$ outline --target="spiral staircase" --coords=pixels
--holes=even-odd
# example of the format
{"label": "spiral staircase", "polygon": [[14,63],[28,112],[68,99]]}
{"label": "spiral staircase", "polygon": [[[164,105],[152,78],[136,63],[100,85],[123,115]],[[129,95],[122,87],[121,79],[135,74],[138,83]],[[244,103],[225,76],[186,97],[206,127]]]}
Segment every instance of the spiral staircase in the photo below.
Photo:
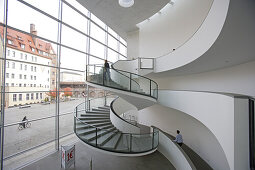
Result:
{"label": "spiral staircase", "polygon": [[[151,133],[142,134],[128,129],[136,129],[140,128],[124,119],[119,116],[122,113],[117,113],[116,104],[118,108],[122,106],[117,99],[113,100],[108,104],[105,102],[97,102],[101,99],[97,98],[95,99],[91,99],[76,106],[74,117],[74,131],[78,138],[87,144],[97,149],[120,155],[136,156],[141,155],[145,155],[154,152],[158,146],[159,132],[157,128],[153,128]],[[114,68],[109,69],[109,75],[105,73],[105,68],[101,65],[87,65],[86,83],[91,86],[112,92],[121,98],[123,105],[123,101],[128,102],[124,105],[131,105],[139,110],[155,104],[157,101],[157,96],[158,86],[156,82],[143,76],[121,70],[113,69]],[[123,125],[116,124],[116,118],[118,122],[123,122]]]}

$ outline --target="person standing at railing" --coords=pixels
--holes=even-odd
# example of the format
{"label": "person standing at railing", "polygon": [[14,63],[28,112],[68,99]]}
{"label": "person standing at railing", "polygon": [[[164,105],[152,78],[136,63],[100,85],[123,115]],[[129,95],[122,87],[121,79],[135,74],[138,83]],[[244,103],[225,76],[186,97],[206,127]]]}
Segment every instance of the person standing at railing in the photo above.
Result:
{"label": "person standing at railing", "polygon": [[181,135],[179,130],[177,130],[177,135],[175,139],[176,140],[172,140],[175,142],[180,146],[182,146],[183,142],[183,140],[182,135]]}
{"label": "person standing at railing", "polygon": [[[108,60],[105,60],[104,67],[104,80],[107,80],[108,79],[109,82],[110,79],[110,67],[108,62],[106,61]],[[107,78],[107,77],[108,77],[108,78]]]}

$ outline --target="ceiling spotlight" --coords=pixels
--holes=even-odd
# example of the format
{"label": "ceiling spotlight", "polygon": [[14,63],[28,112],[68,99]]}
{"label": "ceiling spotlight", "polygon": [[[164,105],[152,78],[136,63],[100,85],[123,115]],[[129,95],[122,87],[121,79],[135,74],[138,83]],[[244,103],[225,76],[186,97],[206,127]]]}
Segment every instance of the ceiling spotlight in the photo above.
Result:
{"label": "ceiling spotlight", "polygon": [[119,5],[126,8],[130,7],[134,4],[134,0],[119,0]]}

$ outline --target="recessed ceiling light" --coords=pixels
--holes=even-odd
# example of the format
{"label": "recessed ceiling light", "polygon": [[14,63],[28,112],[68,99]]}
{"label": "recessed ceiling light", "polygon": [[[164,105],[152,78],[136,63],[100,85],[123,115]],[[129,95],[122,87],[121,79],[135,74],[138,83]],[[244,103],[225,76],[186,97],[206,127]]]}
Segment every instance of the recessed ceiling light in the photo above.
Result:
{"label": "recessed ceiling light", "polygon": [[134,0],[119,0],[119,5],[126,8],[133,6],[134,2]]}

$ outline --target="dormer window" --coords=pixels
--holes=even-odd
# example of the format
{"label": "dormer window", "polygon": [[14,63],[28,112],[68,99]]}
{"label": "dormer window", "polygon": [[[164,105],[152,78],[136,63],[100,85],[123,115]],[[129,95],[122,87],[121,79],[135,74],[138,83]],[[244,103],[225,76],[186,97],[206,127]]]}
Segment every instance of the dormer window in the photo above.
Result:
{"label": "dormer window", "polygon": [[29,39],[28,41],[30,45],[32,43]]}
{"label": "dormer window", "polygon": [[35,52],[35,50],[32,46],[31,48],[32,52]]}
{"label": "dormer window", "polygon": [[39,44],[39,48],[42,48],[42,46],[43,45]]}
{"label": "dormer window", "polygon": [[43,55],[43,51],[39,50],[38,49],[38,53],[42,55]]}
{"label": "dormer window", "polygon": [[20,44],[21,48],[24,49],[25,49],[25,45],[24,44]]}
{"label": "dormer window", "polygon": [[9,44],[13,45],[13,41],[8,39],[8,44]]}

